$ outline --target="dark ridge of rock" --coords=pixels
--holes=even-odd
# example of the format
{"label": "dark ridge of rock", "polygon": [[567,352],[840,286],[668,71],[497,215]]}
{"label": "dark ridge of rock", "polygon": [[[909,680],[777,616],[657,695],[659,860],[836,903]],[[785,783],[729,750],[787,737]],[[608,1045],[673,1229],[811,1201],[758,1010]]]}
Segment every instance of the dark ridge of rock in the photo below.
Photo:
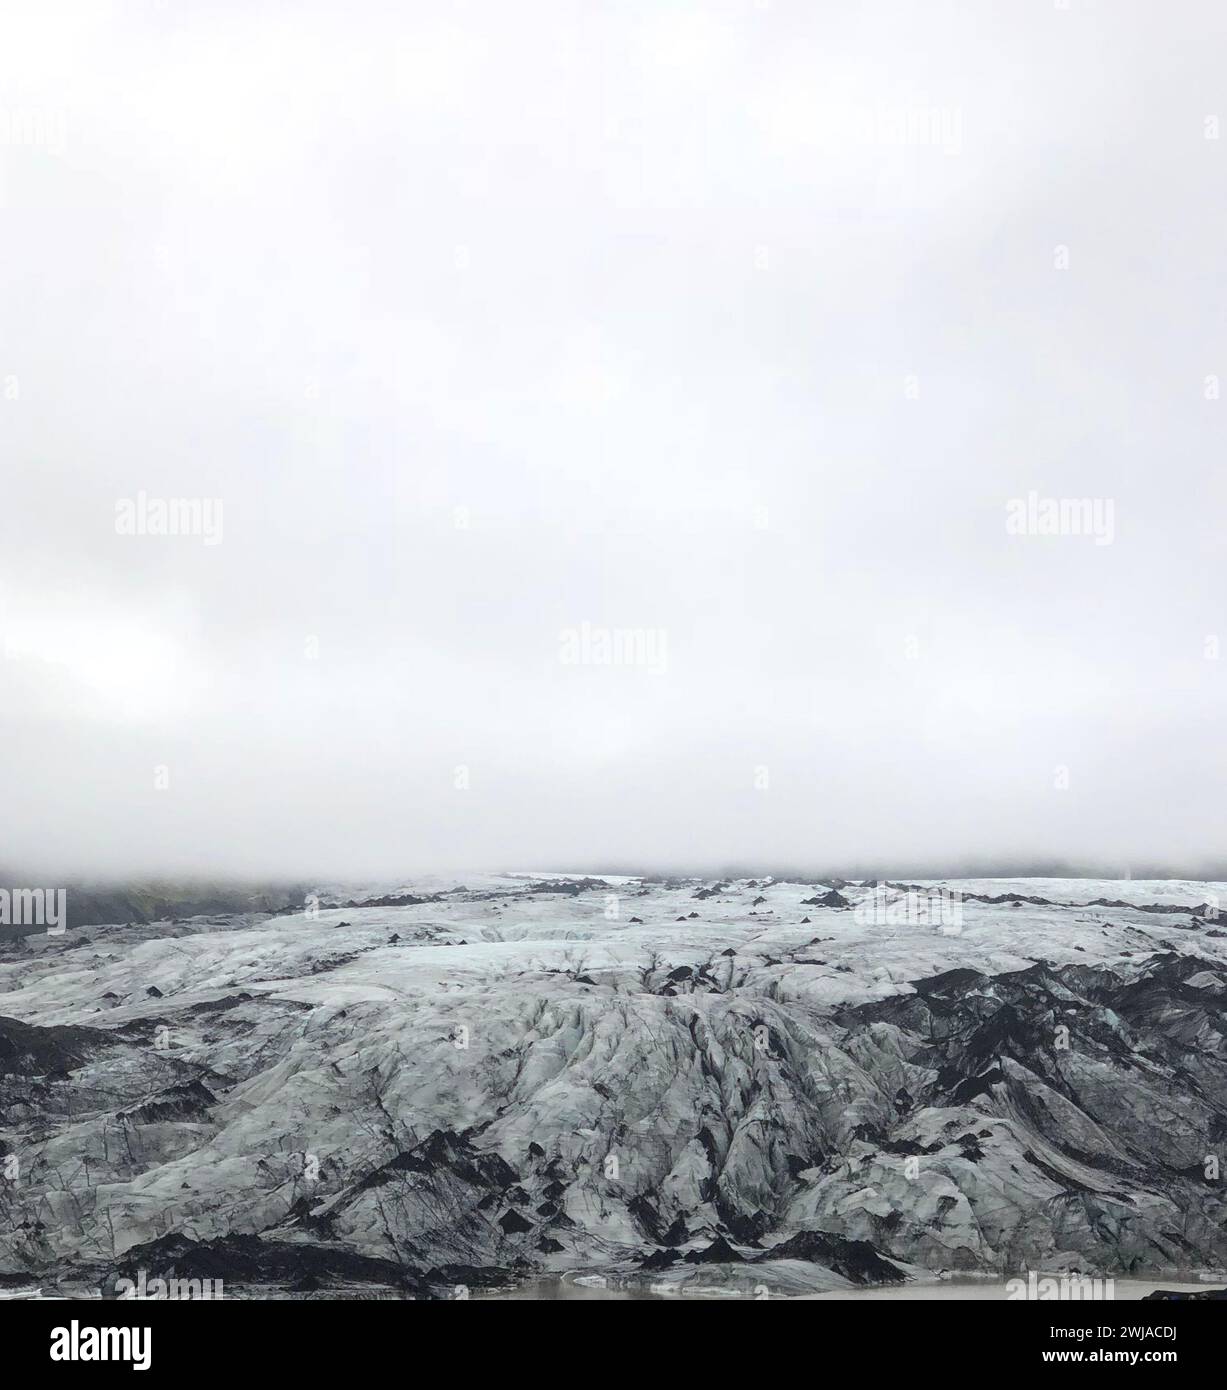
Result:
{"label": "dark ridge of rock", "polygon": [[202,1002],[189,1007],[185,1012],[192,1016],[205,1014],[225,1012],[243,1003],[251,1001],[255,996],[247,992],[241,992],[235,995],[231,995],[215,1000]]}
{"label": "dark ridge of rock", "polygon": [[[989,895],[956,889],[959,900],[994,905],[1006,905],[1017,906],[1023,904],[1071,910],[1099,907],[1163,915],[1188,914],[1203,917],[1215,910],[1209,903],[1194,905],[1132,903],[1127,901],[1100,898],[1081,903],[1058,902],[1037,896],[1015,893]],[[934,886],[885,881],[887,887],[906,892],[931,893]],[[867,882],[864,886],[878,886]]]}
{"label": "dark ridge of rock", "polygon": [[938,1152],[946,1146],[943,1140],[939,1139],[930,1144],[924,1145],[915,1140],[906,1138],[896,1139],[876,1131],[870,1126],[858,1126],[854,1133],[856,1137],[871,1143],[881,1151],[902,1157],[922,1156]]}
{"label": "dark ridge of rock", "polygon": [[66,1073],[84,1064],[94,1049],[115,1044],[114,1036],[104,1031],[80,1026],[41,1026],[24,1023],[16,1019],[0,1016],[0,1075],[34,1076]]}
{"label": "dark ridge of rock", "polygon": [[709,1164],[717,1172],[721,1166],[721,1151],[709,1126],[703,1124],[697,1133],[696,1138],[703,1148]]}
{"label": "dark ridge of rock", "polygon": [[[336,902],[330,904],[335,908],[339,908],[347,913],[350,909],[369,908],[419,908],[429,902],[439,902],[443,895],[436,892],[430,892],[422,898],[412,892],[389,892],[380,898],[370,898],[352,899],[348,902]],[[350,926],[346,923],[338,923],[338,926]]]}
{"label": "dark ridge of rock", "polygon": [[210,1107],[216,1103],[217,1097],[198,1079],[168,1087],[138,1104],[119,1111],[119,1115],[137,1123],[149,1123],[198,1120],[205,1117]]}
{"label": "dark ridge of rock", "polygon": [[641,1269],[653,1271],[667,1268],[677,1263],[681,1257],[675,1249],[658,1249],[641,1258],[640,1265]]}
{"label": "dark ridge of rock", "polygon": [[935,976],[915,980],[911,982],[917,993],[924,997],[950,998],[964,993],[986,978],[974,969],[961,968],[948,971]]}
{"label": "dark ridge of rock", "polygon": [[314,975],[330,972],[350,963],[365,952],[359,951],[350,951],[321,958],[311,962],[310,973]]}
{"label": "dark ridge of rock", "polygon": [[156,986],[151,985],[147,988],[146,993],[147,996],[153,998],[163,998],[163,992]]}
{"label": "dark ridge of rock", "polygon": [[1096,899],[1080,906],[1096,906],[1117,909],[1123,909],[1163,915],[1183,914],[1187,913],[1202,917],[1214,910],[1208,902],[1193,906],[1170,904],[1144,904],[1130,903],[1120,900]]}
{"label": "dark ridge of rock", "polygon": [[532,1224],[514,1208],[509,1208],[499,1220],[498,1224],[506,1235],[521,1234],[533,1230]]}
{"label": "dark ridge of rock", "polygon": [[[484,1212],[500,1204],[499,1194],[518,1181],[518,1175],[500,1155],[477,1150],[464,1136],[438,1129],[414,1147],[399,1154],[349,1187],[321,1218],[302,1223],[332,1232],[336,1220],[369,1192],[393,1184],[409,1182],[409,1188],[397,1193],[396,1201],[414,1192],[419,1193],[423,1213],[455,1208],[454,1202]],[[420,1230],[406,1233],[406,1248],[413,1249],[413,1242],[424,1233]]]}
{"label": "dark ridge of rock", "polygon": [[832,889],[824,895],[818,895],[801,901],[803,906],[821,906],[835,908],[847,908],[852,904],[836,889]]}
{"label": "dark ridge of rock", "polygon": [[413,1172],[424,1173],[446,1170],[467,1182],[490,1188],[505,1189],[518,1181],[518,1174],[499,1154],[478,1151],[467,1139],[450,1131],[436,1130],[412,1149],[398,1155],[382,1167],[377,1173]]}
{"label": "dark ridge of rock", "polygon": [[687,1252],[682,1258],[687,1264],[705,1264],[746,1263],[745,1257],[732,1247],[724,1236],[719,1235],[703,1250]]}
{"label": "dark ridge of rock", "polygon": [[903,1283],[906,1277],[903,1271],[885,1257],[868,1241],[850,1239],[820,1231],[799,1233],[754,1258],[756,1263],[786,1259],[798,1259],[821,1265],[861,1286]]}
{"label": "dark ridge of rock", "polygon": [[683,1216],[679,1214],[661,1238],[661,1244],[671,1247],[684,1244],[690,1238],[686,1222]]}
{"label": "dark ridge of rock", "polygon": [[121,1274],[134,1279],[143,1270],[147,1277],[217,1279],[236,1284],[291,1282],[311,1276],[319,1280],[342,1280],[386,1285],[417,1284],[421,1275],[386,1259],[358,1254],[339,1244],[313,1244],[272,1240],[253,1235],[232,1235],[201,1242],[184,1235],[171,1234],[128,1249],[118,1267]]}
{"label": "dark ridge of rock", "polygon": [[660,1216],[654,1203],[647,1194],[638,1194],[627,1201],[627,1210],[642,1232],[650,1239],[660,1244]]}
{"label": "dark ridge of rock", "polygon": [[609,891],[610,885],[602,879],[588,877],[583,879],[569,880],[553,880],[545,882],[534,882],[530,890],[530,894],[559,894],[569,896],[576,896],[586,891],[598,890]]}
{"label": "dark ridge of rock", "polygon": [[753,1246],[758,1244],[764,1233],[770,1229],[772,1222],[769,1214],[760,1210],[744,1212],[732,1206],[718,1195],[716,1201],[717,1211],[720,1219],[734,1239],[743,1245]]}
{"label": "dark ridge of rock", "polygon": [[[403,895],[391,895],[361,900],[352,900],[334,905],[343,910],[423,905],[440,901],[440,895],[417,896],[410,894]],[[336,925],[348,925],[347,922]]]}

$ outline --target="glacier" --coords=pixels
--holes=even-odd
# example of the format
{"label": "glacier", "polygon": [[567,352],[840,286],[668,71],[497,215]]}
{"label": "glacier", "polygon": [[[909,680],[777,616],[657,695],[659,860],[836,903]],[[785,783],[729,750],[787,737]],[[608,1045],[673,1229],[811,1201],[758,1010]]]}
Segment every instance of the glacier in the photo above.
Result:
{"label": "glacier", "polygon": [[1218,919],[1224,884],[1164,880],[968,879],[905,884],[516,874],[427,877],[377,888],[321,887],[303,910],[94,925],[0,943],[0,1286],[104,1289],[135,1273],[221,1279],[256,1296],[309,1297],[320,1291],[444,1298],[552,1278],[623,1289],[761,1296],[922,1284],[946,1275],[1001,1277],[1036,1269],[1138,1277],[1227,1266],[1221,1158],[1227,1145],[1227,936]]}

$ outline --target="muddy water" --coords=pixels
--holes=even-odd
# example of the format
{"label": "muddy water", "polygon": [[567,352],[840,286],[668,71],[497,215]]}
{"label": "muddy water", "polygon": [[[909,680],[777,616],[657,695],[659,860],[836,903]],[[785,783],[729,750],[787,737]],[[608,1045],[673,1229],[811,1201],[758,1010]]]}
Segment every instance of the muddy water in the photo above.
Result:
{"label": "muddy water", "polygon": [[[806,1296],[816,1301],[842,1301],[846,1300],[879,1301],[919,1300],[924,1301],[1009,1301],[1012,1290],[1006,1283],[992,1281],[943,1281],[936,1284],[911,1284],[898,1287],[857,1290],[841,1290]],[[1116,1302],[1137,1301],[1159,1289],[1189,1292],[1202,1292],[1215,1287],[1223,1287],[1225,1281],[1209,1282],[1195,1282],[1174,1278],[1152,1280],[1116,1279],[1107,1288],[1107,1280],[1103,1281],[1102,1296]]]}
{"label": "muddy water", "polygon": [[661,1297],[644,1288],[593,1288],[560,1280],[535,1280],[514,1288],[481,1292],[472,1294],[473,1299],[549,1301],[578,1300],[649,1300],[658,1301]]}
{"label": "muddy water", "polygon": [[[798,1296],[812,1301],[1008,1301],[1011,1290],[1005,1283],[988,1280],[951,1280],[932,1283],[916,1283],[893,1287],[842,1290]],[[731,1296],[728,1289],[706,1292],[698,1289],[663,1296],[643,1287],[595,1288],[560,1280],[536,1280],[512,1289],[474,1292],[472,1298],[492,1300],[558,1301],[581,1300],[706,1300],[718,1292],[724,1297]],[[1115,1279],[1110,1294],[1106,1288],[1102,1292],[1116,1301],[1136,1301],[1159,1289],[1196,1292],[1227,1285],[1227,1278],[1202,1281],[1187,1276],[1149,1280]]]}

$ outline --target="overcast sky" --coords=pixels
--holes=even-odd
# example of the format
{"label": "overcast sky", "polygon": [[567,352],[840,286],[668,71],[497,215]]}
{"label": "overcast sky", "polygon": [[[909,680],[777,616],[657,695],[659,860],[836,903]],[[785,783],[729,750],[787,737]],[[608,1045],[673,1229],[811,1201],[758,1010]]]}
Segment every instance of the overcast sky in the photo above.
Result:
{"label": "overcast sky", "polygon": [[[932,863],[1048,857],[1187,865],[1223,855],[1227,814],[1227,400],[1225,228],[1227,124],[1227,9],[1217,0],[1000,0],[990,3],[715,0],[711,3],[103,3],[5,3],[0,66],[0,766],[4,789],[0,862],[119,872],[153,869],[396,875],[418,869]],[[1093,534],[1040,534],[1045,499],[1088,499]],[[195,499],[195,534],[158,535],[157,503]],[[1009,531],[1009,501],[1033,495],[1027,535]]]}

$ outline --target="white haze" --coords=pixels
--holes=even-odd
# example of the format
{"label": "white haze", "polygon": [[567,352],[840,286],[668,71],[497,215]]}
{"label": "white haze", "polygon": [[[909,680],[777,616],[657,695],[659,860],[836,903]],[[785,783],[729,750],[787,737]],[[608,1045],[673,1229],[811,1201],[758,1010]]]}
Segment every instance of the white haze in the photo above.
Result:
{"label": "white haze", "polygon": [[[1206,378],[1227,373],[1223,261],[1227,142],[1208,139],[1207,117],[1226,118],[1227,12],[1221,4],[1107,0],[1017,3],[430,3],[41,3],[5,4],[0,63],[0,755],[4,813],[0,861],[96,872],[168,870],[359,874],[473,866],[597,868],[1071,861],[1194,867],[1223,851],[1227,665],[1206,639],[1226,636],[1224,402],[1207,398]],[[1029,495],[1112,501],[1113,539],[1006,534],[1007,501]],[[222,499],[221,538],[116,534],[116,503],[146,497]],[[623,667],[566,663],[560,634],[584,625],[663,635],[665,660]]]}

